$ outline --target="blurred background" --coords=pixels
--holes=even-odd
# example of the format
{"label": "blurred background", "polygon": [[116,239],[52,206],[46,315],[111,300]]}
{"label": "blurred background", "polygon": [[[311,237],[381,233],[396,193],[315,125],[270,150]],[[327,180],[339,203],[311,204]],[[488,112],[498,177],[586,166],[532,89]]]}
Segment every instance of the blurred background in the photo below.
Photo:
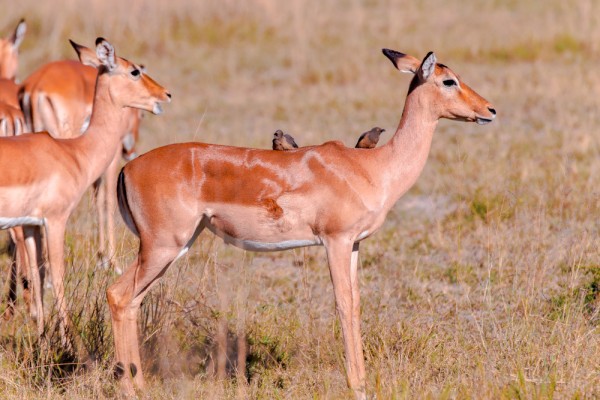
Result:
{"label": "blurred background", "polygon": [[[149,75],[172,92],[173,100],[161,116],[145,116],[138,148],[144,151],[173,142],[195,141],[268,148],[276,128],[293,135],[300,146],[338,139],[352,147],[361,133],[377,125],[386,129],[380,144],[390,139],[399,121],[410,78],[398,72],[380,52],[385,47],[421,58],[430,50],[498,110],[498,119],[486,126],[442,120],[435,135],[428,164],[414,188],[398,202],[381,231],[361,244],[362,319],[369,392],[380,398],[590,398],[600,395],[600,255],[598,249],[600,138],[600,5],[599,1],[427,0],[417,2],[384,0],[120,1],[1,1],[0,34],[7,37],[22,17],[27,21],[27,34],[21,47],[18,77],[21,81],[47,61],[76,57],[67,39],[92,47],[97,36],[108,38],[120,56],[146,66]],[[341,338],[323,248],[311,248],[279,253],[248,253],[224,245],[204,232],[186,259],[178,261],[144,302],[141,325],[150,398],[347,398]],[[83,339],[100,360],[99,368],[85,374],[68,374],[53,367],[53,351],[41,356],[24,307],[16,321],[1,324],[0,395],[6,398],[112,397],[116,389],[111,378],[112,337],[103,290],[115,277],[108,271],[94,271],[96,240],[93,207],[87,197],[71,218],[67,236],[70,306]],[[137,241],[120,222],[118,264],[127,265],[137,252]],[[227,376],[213,377],[218,332],[225,332],[229,346]],[[235,375],[239,338],[247,338],[246,382]]]}

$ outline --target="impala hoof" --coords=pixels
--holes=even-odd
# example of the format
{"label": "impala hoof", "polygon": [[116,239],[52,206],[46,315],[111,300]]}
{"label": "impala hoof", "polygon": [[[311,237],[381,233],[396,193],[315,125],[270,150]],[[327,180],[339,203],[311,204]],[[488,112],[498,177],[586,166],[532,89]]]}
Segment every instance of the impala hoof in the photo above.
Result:
{"label": "impala hoof", "polygon": [[132,377],[135,377],[137,374],[137,368],[135,364],[134,363],[130,363],[130,372]]}
{"label": "impala hoof", "polygon": [[122,362],[117,362],[114,369],[113,375],[116,380],[119,380],[124,376],[125,370],[124,366]]}

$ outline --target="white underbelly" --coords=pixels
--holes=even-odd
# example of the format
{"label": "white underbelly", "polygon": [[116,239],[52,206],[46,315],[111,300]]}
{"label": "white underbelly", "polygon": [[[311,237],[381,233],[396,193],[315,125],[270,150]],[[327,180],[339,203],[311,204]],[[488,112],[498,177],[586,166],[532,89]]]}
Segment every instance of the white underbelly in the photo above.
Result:
{"label": "white underbelly", "polygon": [[242,249],[250,251],[264,252],[285,250],[302,247],[319,245],[323,244],[320,238],[316,237],[304,239],[286,240],[275,242],[267,242],[241,239],[232,237],[216,228],[211,224],[207,223],[206,226],[211,232],[223,239],[226,244],[230,244]]}
{"label": "white underbelly", "polygon": [[0,229],[6,229],[11,228],[17,226],[29,225],[40,226],[45,225],[44,219],[36,217],[27,216],[25,217],[0,217]]}

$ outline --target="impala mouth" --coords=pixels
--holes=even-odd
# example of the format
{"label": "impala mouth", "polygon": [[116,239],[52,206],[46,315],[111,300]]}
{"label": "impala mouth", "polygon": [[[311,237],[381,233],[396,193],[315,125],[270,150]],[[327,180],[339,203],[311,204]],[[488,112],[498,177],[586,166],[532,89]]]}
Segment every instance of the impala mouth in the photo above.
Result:
{"label": "impala mouth", "polygon": [[489,123],[492,122],[493,118],[476,117],[476,123],[480,125],[484,125]]}
{"label": "impala mouth", "polygon": [[153,114],[158,115],[162,113],[163,111],[161,106],[160,103],[156,102],[154,105],[152,112]]}

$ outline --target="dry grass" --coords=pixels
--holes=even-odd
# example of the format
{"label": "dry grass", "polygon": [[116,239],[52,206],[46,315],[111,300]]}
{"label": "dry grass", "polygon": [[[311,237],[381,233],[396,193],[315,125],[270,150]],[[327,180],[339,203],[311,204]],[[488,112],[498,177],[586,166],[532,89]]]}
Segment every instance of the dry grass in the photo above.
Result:
{"label": "dry grass", "polygon": [[[600,257],[597,219],[600,203],[596,185],[600,170],[599,112],[600,6],[596,1],[563,2],[426,0],[421,2],[323,0],[317,2],[258,0],[248,2],[171,0],[167,2],[65,0],[60,3],[22,0],[5,8],[0,18],[4,33],[24,15],[30,27],[22,49],[21,79],[47,60],[73,56],[66,38],[90,45],[100,34],[113,42],[119,54],[147,65],[151,75],[171,90],[175,98],[164,115],[143,120],[142,150],[187,139],[267,148],[276,128],[292,133],[301,145],[339,139],[352,146],[360,133],[378,124],[392,133],[399,119],[408,83],[379,52],[387,46],[420,57],[431,49],[495,106],[500,118],[486,127],[443,121],[436,132],[428,165],[414,188],[394,207],[381,231],[361,245],[362,318],[369,392],[379,398],[583,399],[600,397]],[[342,360],[343,351],[323,249],[315,248],[272,254],[253,254],[230,248],[204,233],[188,258],[177,263],[144,302],[142,324],[150,398],[348,398]],[[67,240],[71,310],[86,345],[98,356],[97,369],[73,374],[48,366],[60,360],[60,348],[41,352],[25,310],[0,330],[0,397],[5,398],[108,398],[116,394],[109,367],[112,354],[112,341],[103,289],[115,278],[105,271],[93,271],[96,242],[91,204],[85,199],[70,222]],[[228,318],[231,331],[246,331],[250,345],[248,386],[232,378],[218,383],[206,377],[218,318]],[[120,225],[118,262],[129,263],[137,249],[134,238]]]}

